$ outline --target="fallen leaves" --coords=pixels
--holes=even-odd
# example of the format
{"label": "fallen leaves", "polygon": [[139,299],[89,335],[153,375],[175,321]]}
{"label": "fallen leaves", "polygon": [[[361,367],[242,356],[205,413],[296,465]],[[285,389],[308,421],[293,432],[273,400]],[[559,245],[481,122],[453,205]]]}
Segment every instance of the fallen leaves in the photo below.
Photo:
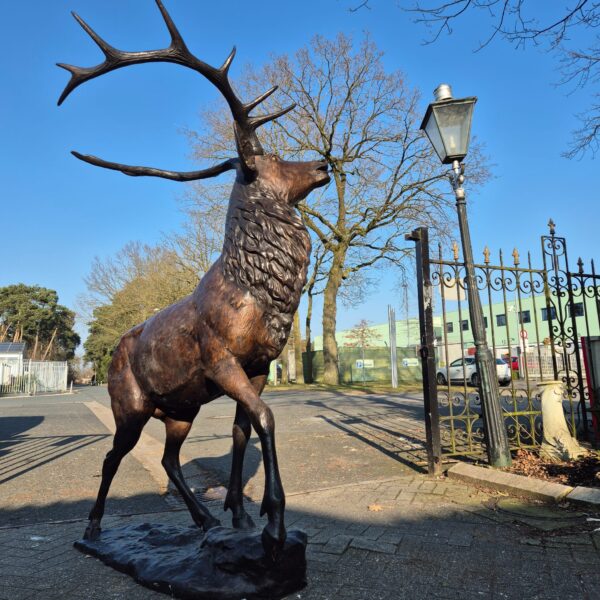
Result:
{"label": "fallen leaves", "polygon": [[373,512],[380,512],[384,510],[384,508],[382,505],[378,504],[370,504],[372,505],[368,505],[368,511]]}
{"label": "fallen leaves", "polygon": [[568,462],[554,463],[543,460],[540,456],[533,452],[525,450],[518,450],[513,460],[512,466],[507,471],[526,476],[573,486],[580,485],[592,487],[600,487],[600,458],[594,453],[582,458]]}

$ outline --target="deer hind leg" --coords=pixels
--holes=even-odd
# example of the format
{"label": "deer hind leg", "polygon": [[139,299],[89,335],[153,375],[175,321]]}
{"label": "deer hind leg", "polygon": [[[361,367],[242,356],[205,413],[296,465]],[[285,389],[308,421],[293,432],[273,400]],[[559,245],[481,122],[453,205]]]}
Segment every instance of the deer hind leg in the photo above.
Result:
{"label": "deer hind leg", "polygon": [[236,411],[232,434],[233,440],[233,450],[231,474],[228,490],[224,505],[224,510],[230,509],[232,512],[232,524],[235,529],[253,529],[255,525],[252,519],[245,510],[243,506],[243,487],[242,476],[244,456],[246,448],[251,432],[251,422],[249,417],[242,405],[238,403]]}
{"label": "deer hind leg", "polygon": [[194,522],[205,531],[220,525],[220,521],[215,518],[203,504],[199,502],[185,481],[180,463],[180,449],[191,428],[192,422],[180,421],[166,417],[164,421],[166,429],[166,442],[162,460],[162,464],[170,479],[177,488],[188,508]]}
{"label": "deer hind leg", "polygon": [[261,507],[261,516],[266,513],[268,517],[268,523],[263,530],[262,535],[263,544],[267,552],[274,556],[283,545],[286,538],[286,532],[284,522],[285,498],[282,483],[280,478],[275,447],[275,426],[272,411],[262,400],[237,361],[232,358],[221,361],[213,371],[212,378],[223,390],[226,394],[238,402],[245,410],[261,442],[265,475],[265,490]]}
{"label": "deer hind leg", "polygon": [[122,422],[118,423],[113,442],[113,447],[107,454],[103,462],[101,483],[96,501],[89,515],[89,522],[84,534],[84,539],[93,540],[97,539],[101,531],[100,523],[104,513],[106,499],[110,486],[123,458],[133,449],[139,439],[143,428],[150,417],[150,413],[141,413],[130,415]]}

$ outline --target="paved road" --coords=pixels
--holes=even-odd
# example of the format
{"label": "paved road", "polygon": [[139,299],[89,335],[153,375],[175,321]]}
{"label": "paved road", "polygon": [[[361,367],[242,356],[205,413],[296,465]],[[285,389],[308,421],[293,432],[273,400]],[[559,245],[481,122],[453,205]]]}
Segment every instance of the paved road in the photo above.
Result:
{"label": "paved road", "polygon": [[[309,586],[292,598],[307,600],[366,600],[407,598],[596,599],[600,588],[600,537],[592,533],[596,522],[587,522],[586,515],[561,512],[524,517],[503,508],[504,498],[442,479],[431,479],[415,470],[413,461],[422,458],[422,414],[418,398],[369,394],[363,395],[306,390],[266,393],[277,420],[277,439],[283,480],[288,496],[287,527],[300,527],[308,532]],[[83,532],[86,514],[96,493],[102,457],[110,446],[110,432],[99,418],[109,409],[105,388],[87,388],[72,396],[0,400],[0,599],[140,599],[165,597],[135,584],[130,578],[76,552],[71,545]],[[138,520],[189,524],[190,518],[173,492],[161,495],[161,481],[154,466],[163,435],[162,424],[155,420],[147,425],[148,436],[137,457],[127,456],[115,480],[107,507],[106,528]],[[210,509],[222,516],[222,486],[227,484],[233,402],[221,399],[203,408],[184,447],[185,469],[197,490],[209,499]],[[261,499],[263,475],[255,442],[248,453],[246,494],[251,501]],[[249,510],[258,521],[258,503],[249,501]]]}
{"label": "paved road", "polygon": [[[16,398],[0,400],[0,482],[3,491],[0,509],[0,525],[27,523],[44,519],[84,518],[97,491],[102,459],[111,446],[111,434],[88,407],[96,402],[108,408],[110,403],[105,386],[81,388],[73,395]],[[377,395],[348,395],[332,392],[265,392],[265,398],[275,413],[278,452],[283,482],[287,493],[300,493],[335,485],[394,476],[408,467],[397,459],[409,461],[412,448],[424,461],[420,402],[415,399]],[[235,406],[230,399],[220,399],[204,407],[196,420],[184,446],[182,464],[195,462],[188,471],[196,488],[227,486],[230,468],[231,430]],[[111,490],[109,510],[120,513],[137,511],[141,506],[157,511],[165,504],[155,493],[158,484],[139,462],[129,455],[122,465]],[[264,482],[259,441],[253,436],[245,459],[246,495],[258,501],[262,496]],[[162,443],[164,437],[163,424],[153,418],[144,430]],[[411,428],[415,430],[413,440],[408,434]]]}
{"label": "paved road", "polygon": [[[0,526],[85,517],[97,492],[102,458],[111,447],[111,435],[80,400],[78,396],[26,398],[20,400],[0,400]],[[155,494],[157,486],[148,473],[136,460],[128,459],[124,463],[112,491],[112,509],[117,512],[135,512],[150,506],[157,510],[164,506],[164,500]]]}

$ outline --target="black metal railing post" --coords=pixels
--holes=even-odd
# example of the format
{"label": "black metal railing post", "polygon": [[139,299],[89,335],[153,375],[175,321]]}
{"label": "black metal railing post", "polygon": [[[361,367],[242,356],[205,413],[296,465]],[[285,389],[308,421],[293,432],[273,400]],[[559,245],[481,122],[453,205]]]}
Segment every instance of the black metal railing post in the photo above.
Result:
{"label": "black metal railing post", "polygon": [[437,475],[441,473],[441,449],[437,389],[435,352],[433,322],[433,290],[430,273],[428,228],[419,227],[410,234],[406,235],[406,240],[415,241],[420,333],[420,349],[424,402],[428,465],[428,474]]}

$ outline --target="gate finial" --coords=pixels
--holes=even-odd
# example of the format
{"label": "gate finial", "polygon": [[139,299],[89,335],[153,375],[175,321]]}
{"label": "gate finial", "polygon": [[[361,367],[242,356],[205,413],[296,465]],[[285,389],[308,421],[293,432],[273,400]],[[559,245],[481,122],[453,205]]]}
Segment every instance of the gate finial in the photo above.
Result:
{"label": "gate finial", "polygon": [[514,248],[512,254],[514,261],[514,265],[517,266],[519,265],[520,261],[519,253],[517,249],[518,248]]}
{"label": "gate finial", "polygon": [[484,258],[484,262],[487,266],[489,264],[490,260],[490,251],[488,246],[486,245],[484,248],[483,252]]}
{"label": "gate finial", "polygon": [[453,255],[454,261],[458,261],[459,257],[459,254],[458,245],[456,241],[454,241],[452,245]]}
{"label": "gate finial", "polygon": [[550,231],[550,235],[553,236],[555,235],[555,228],[556,226],[552,218],[550,218],[548,224],[549,229]]}

